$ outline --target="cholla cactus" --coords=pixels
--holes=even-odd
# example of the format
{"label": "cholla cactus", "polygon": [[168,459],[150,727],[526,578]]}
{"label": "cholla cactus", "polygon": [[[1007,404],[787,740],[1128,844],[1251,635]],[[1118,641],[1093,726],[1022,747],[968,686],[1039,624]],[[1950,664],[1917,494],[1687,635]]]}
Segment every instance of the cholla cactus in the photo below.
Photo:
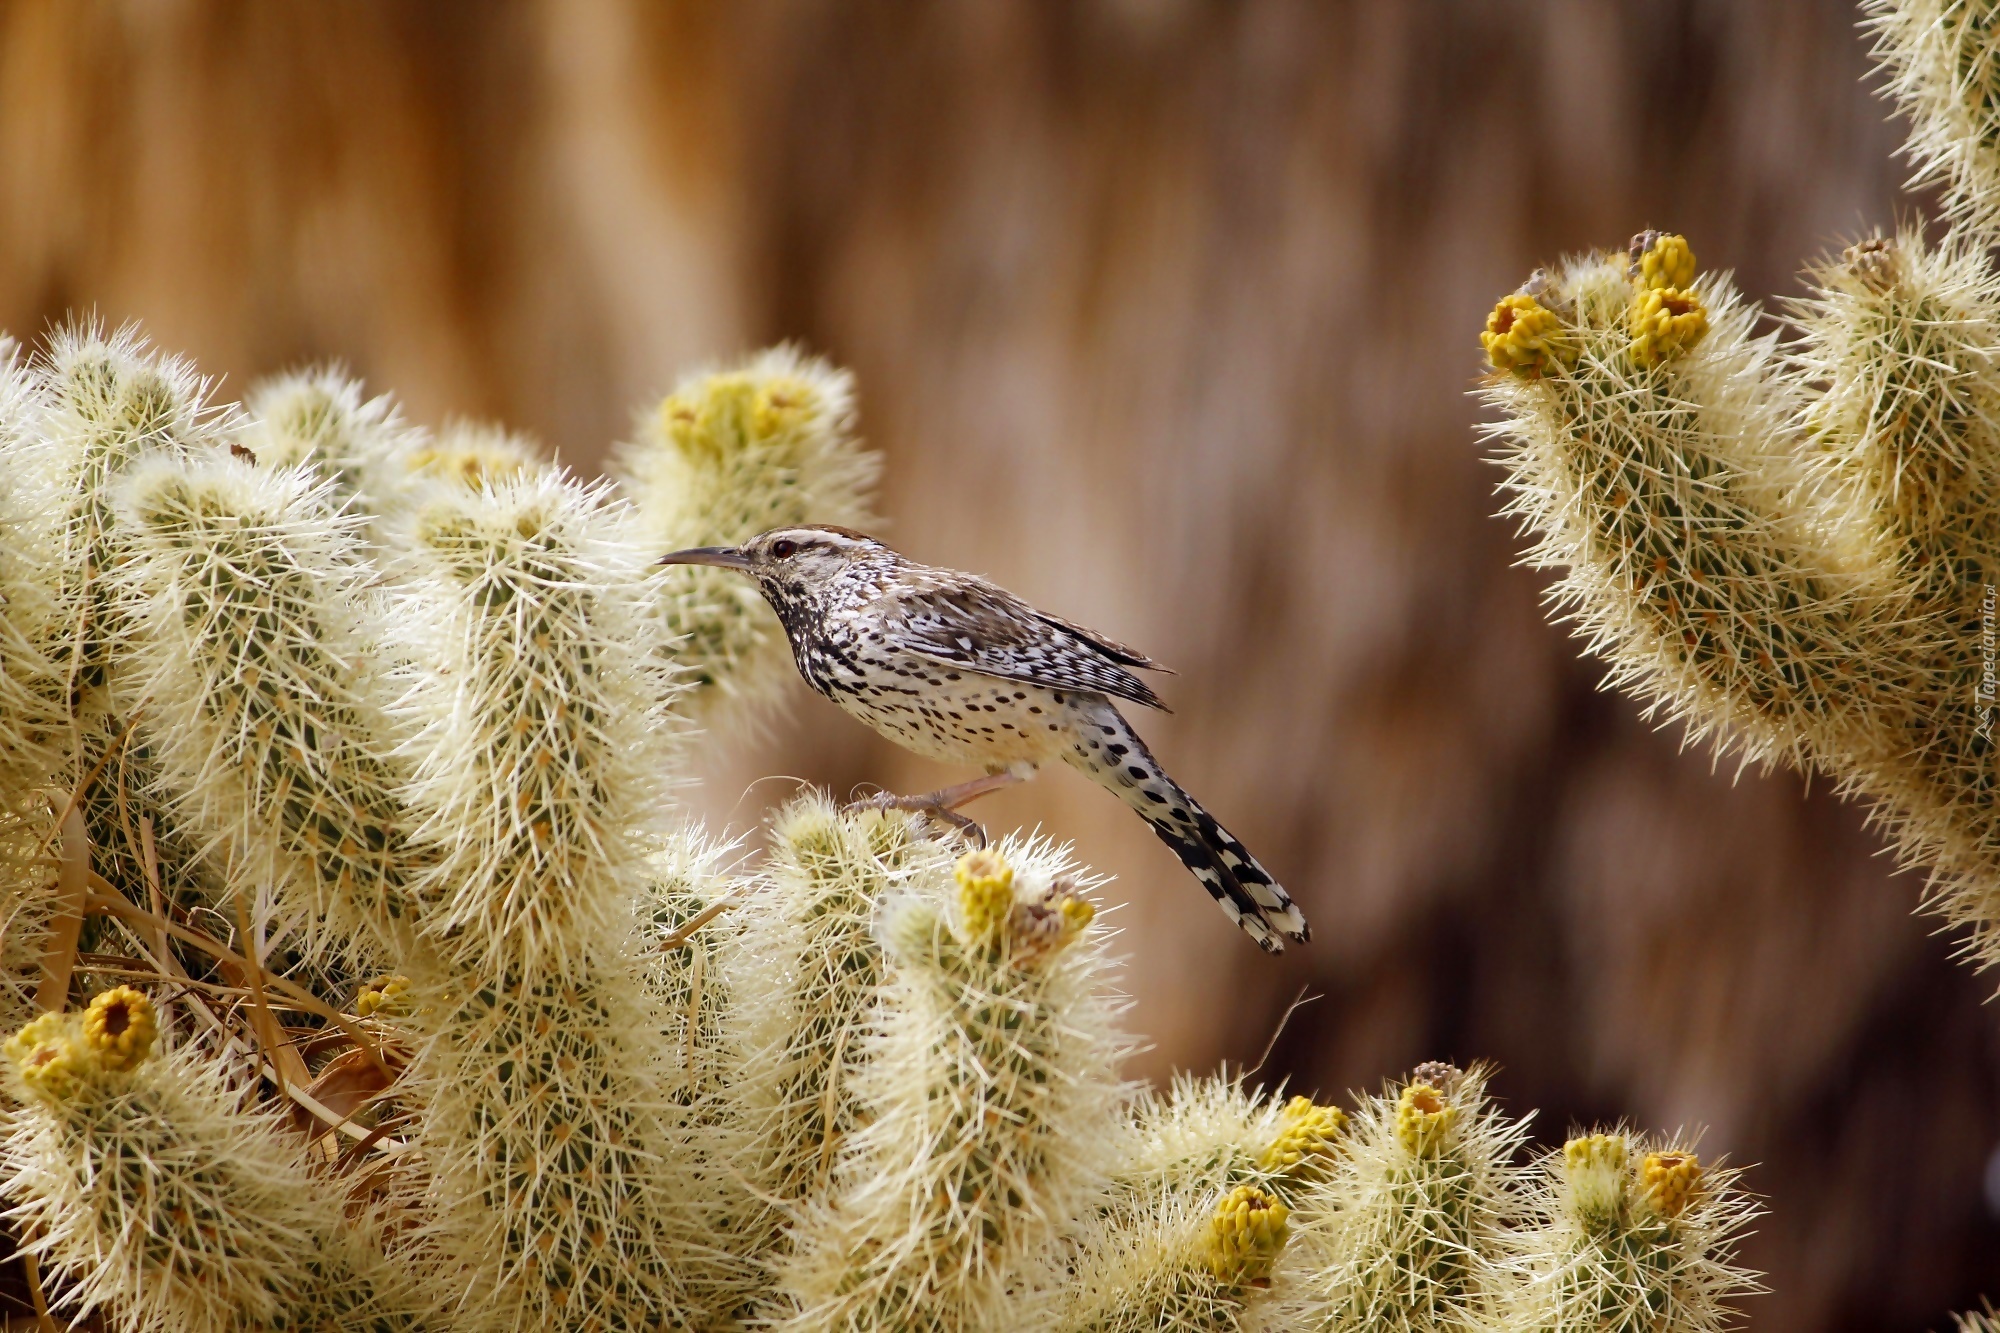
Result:
{"label": "cholla cactus", "polygon": [[1506,1293],[1505,1232],[1521,1215],[1519,1178],[1513,1159],[1526,1133],[1526,1122],[1507,1118],[1486,1098],[1484,1069],[1424,1068],[1393,1094],[1368,1098],[1360,1107],[1345,1147],[1325,1181],[1307,1192],[1300,1205],[1309,1212],[1297,1301],[1334,1329],[1365,1329],[1412,1333],[1484,1327]]}
{"label": "cholla cactus", "polygon": [[882,929],[890,963],[878,1025],[868,1035],[859,1092],[869,1119],[849,1136],[831,1201],[809,1209],[781,1278],[795,1309],[783,1327],[801,1330],[1000,1328],[1007,1326],[1009,1293],[1055,1251],[1066,1222],[1097,1204],[1109,1175],[1101,1130],[1123,1094],[1114,1069],[1123,1044],[1114,1029],[1102,947],[1090,929],[1095,910],[1063,853],[1040,841],[1009,839],[999,850],[971,852],[957,861],[949,894],[936,876],[914,879],[885,910]]}
{"label": "cholla cactus", "polygon": [[[784,646],[759,602],[650,571],[663,546],[738,539],[766,522],[853,520],[873,465],[851,442],[845,377],[786,352],[689,383],[628,458],[643,504],[571,478],[518,438],[467,425],[426,436],[340,375],[313,371],[256,389],[249,416],[208,408],[192,371],[120,337],[72,330],[39,362],[0,359],[0,995],[10,1029],[0,1184],[57,1309],[99,1312],[115,1330],[913,1329],[1226,1330],[1325,1326],[1323,1241],[1374,1138],[1306,1097],[1279,1103],[1227,1080],[1184,1081],[1168,1099],[1133,1098],[1117,1067],[1127,1048],[1088,877],[1036,838],[973,853],[920,818],[800,797],[772,820],[770,856],[748,867],[671,803],[692,719],[719,720],[768,695]],[[1511,1217],[1510,1176],[1475,1171],[1465,1218]],[[1418,1157],[1509,1148],[1505,1132],[1445,1129]],[[1728,1192],[1715,1175],[1688,1215]],[[1467,1101],[1468,1125],[1505,1125]]]}
{"label": "cholla cactus", "polygon": [[[115,648],[125,640],[123,614],[115,588],[115,572],[124,559],[123,536],[113,517],[117,484],[133,466],[154,455],[180,456],[221,447],[235,418],[207,402],[208,386],[186,361],[154,354],[128,329],[106,338],[93,326],[75,325],[55,334],[34,378],[39,420],[34,431],[13,441],[12,461],[41,495],[30,544],[41,552],[41,596],[30,602],[49,614],[26,617],[20,627],[35,639],[53,676],[33,688],[53,691],[67,726],[53,785],[78,795],[90,825],[92,868],[114,884],[155,880],[167,898],[189,905],[213,901],[217,887],[195,848],[154,805],[158,778],[144,744],[129,733],[132,719],[115,710],[109,688]],[[85,774],[113,770],[119,780],[83,783]],[[149,854],[144,831],[149,824],[155,829]]]}
{"label": "cholla cactus", "polygon": [[389,397],[367,398],[361,384],[334,367],[285,374],[254,386],[245,403],[247,420],[234,441],[251,455],[250,461],[269,471],[308,466],[329,486],[329,498],[365,517],[380,512],[403,470],[395,465],[398,454],[421,447],[421,435],[404,427]]}
{"label": "cholla cactus", "polygon": [[1111,1197],[1064,1260],[1069,1274],[1056,1327],[1078,1333],[1138,1333],[1142,1330],[1229,1330],[1258,1327],[1289,1238],[1291,1215],[1313,1183],[1325,1179],[1344,1150],[1346,1115],[1298,1096],[1281,1105],[1247,1094],[1238,1080],[1180,1081],[1167,1101],[1142,1101],[1118,1151]]}
{"label": "cholla cactus", "polygon": [[424,903],[423,942],[437,957],[438,981],[416,1000],[417,1023],[434,1037],[410,1075],[427,1112],[424,1138],[441,1247],[467,1273],[465,1307],[500,1329],[544,1328],[596,1318],[612,1328],[692,1321],[690,1278],[709,1242],[680,1109],[669,1093],[669,1039],[644,982],[636,908],[646,890],[648,825],[663,812],[661,727],[650,724],[666,689],[651,673],[638,554],[600,535],[616,527],[604,492],[547,474],[502,481],[427,505],[414,519],[410,613],[435,635],[419,656],[438,664],[409,687],[412,843],[432,853],[416,891]]}
{"label": "cholla cactus", "polygon": [[1721,275],[1699,276],[1683,238],[1644,232],[1626,253],[1576,258],[1501,300],[1483,335],[1514,511],[1536,538],[1533,562],[1563,571],[1553,598],[1612,667],[1611,679],[1752,761],[1781,759],[1835,776],[1844,791],[1871,798],[1903,861],[1931,869],[1930,906],[1969,929],[1967,951],[1985,965],[2000,959],[2000,827],[1994,735],[2000,560],[2000,282],[1989,250],[2000,213],[1999,28],[1989,6],[1930,0],[1873,0],[1867,7],[1893,87],[1915,127],[1911,148],[1927,176],[1944,183],[1951,228],[1933,243],[1915,228],[1869,238],[1809,271],[1813,294],[1792,307],[1796,342],[1752,334],[1756,316]]}
{"label": "cholla cactus", "polygon": [[96,996],[81,1017],[45,1014],[6,1042],[9,1089],[19,1103],[5,1134],[6,1193],[17,1202],[12,1215],[32,1239],[27,1247],[64,1280],[64,1301],[79,1316],[103,1305],[120,1326],[198,1331],[267,1328],[415,1329],[422,1326],[420,1301],[408,1269],[387,1262],[362,1227],[349,1226],[338,1199],[304,1164],[304,1143],[288,1137],[272,1115],[248,1105],[212,1063],[183,1053],[156,1057],[157,1015],[148,997],[122,986]]}
{"label": "cholla cactus", "polygon": [[[761,1195],[781,1209],[794,1208],[828,1189],[835,1163],[862,1115],[858,1082],[887,964],[875,933],[877,918],[891,894],[912,880],[936,881],[950,872],[952,854],[908,816],[894,812],[840,812],[823,796],[812,792],[788,805],[772,822],[773,853],[762,878],[741,909],[741,929],[726,973],[738,1002],[727,1023],[737,1066],[733,1079],[738,1161]],[[753,1233],[752,1254],[762,1260],[779,1241],[780,1212]]]}
{"label": "cholla cactus", "polygon": [[[640,425],[639,438],[621,449],[616,462],[637,505],[637,531],[662,552],[705,545],[734,545],[771,528],[808,523],[865,526],[870,516],[867,498],[880,465],[853,439],[853,388],[850,376],[786,346],[761,353],[735,369],[706,371],[685,379]],[[766,713],[793,672],[783,631],[755,588],[723,571],[683,566],[660,571],[656,596],[670,632],[681,640],[674,659],[690,676],[693,688],[680,701],[680,709],[711,727],[753,722]]]}
{"label": "cholla cactus", "polygon": [[1978,0],[1863,0],[1868,24],[1877,39],[1875,54],[1888,75],[1890,90],[1913,128],[1907,151],[1919,165],[1919,182],[1942,185],[1947,214],[1987,231],[2000,221],[2000,15]]}
{"label": "cholla cactus", "polygon": [[191,464],[163,458],[137,467],[123,494],[130,555],[120,571],[128,613],[139,627],[127,659],[125,692],[148,709],[143,727],[175,802],[175,823],[226,841],[231,888],[241,894],[270,893],[284,916],[311,931],[316,944],[380,954],[406,950],[414,923],[411,879],[417,862],[406,844],[387,716],[356,673],[367,661],[368,568],[359,557],[352,520],[332,509],[332,487],[306,468],[264,472],[242,459],[218,454]]}
{"label": "cholla cactus", "polygon": [[1542,1160],[1531,1205],[1540,1222],[1512,1237],[1520,1280],[1511,1297],[1506,1326],[1562,1333],[1710,1333],[1731,1322],[1725,1300],[1757,1290],[1749,1275],[1729,1264],[1733,1239],[1755,1214],[1754,1206],[1730,1188],[1734,1172],[1704,1166],[1690,1149],[1672,1145],[1654,1147],[1626,1132],[1579,1134]]}

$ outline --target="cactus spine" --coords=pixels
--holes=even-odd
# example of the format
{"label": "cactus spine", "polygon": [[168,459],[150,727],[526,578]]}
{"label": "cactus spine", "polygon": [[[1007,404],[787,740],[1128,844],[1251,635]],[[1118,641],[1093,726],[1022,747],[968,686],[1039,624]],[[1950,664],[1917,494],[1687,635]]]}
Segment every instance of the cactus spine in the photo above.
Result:
{"label": "cactus spine", "polygon": [[1521,1213],[1518,1169],[1512,1163],[1527,1126],[1500,1113],[1485,1095],[1485,1071],[1435,1066],[1421,1069],[1391,1095],[1369,1097],[1359,1108],[1345,1148],[1324,1180],[1307,1191],[1301,1205],[1310,1211],[1297,1297],[1332,1329],[1376,1329],[1407,1333],[1478,1328],[1492,1316],[1505,1290],[1503,1237]]}
{"label": "cactus spine", "polygon": [[546,473],[435,501],[418,514],[409,542],[417,568],[406,596],[436,637],[424,650],[441,668],[416,679],[402,704],[411,717],[413,840],[433,853],[417,891],[427,904],[422,933],[443,961],[446,979],[415,1003],[433,1037],[410,1074],[426,1110],[424,1149],[434,1172],[437,1243],[466,1277],[464,1314],[501,1330],[595,1323],[609,1330],[689,1323],[698,1315],[689,1281],[718,1248],[704,1233],[703,1200],[669,1082],[672,1056],[666,1022],[649,1001],[635,911],[646,889],[646,826],[664,809],[660,727],[648,725],[662,698],[637,604],[641,556],[600,535],[616,527],[605,492]]}
{"label": "cactus spine", "polygon": [[243,460],[220,454],[193,462],[165,459],[137,468],[122,494],[131,555],[119,574],[136,627],[127,690],[148,705],[143,727],[168,789],[178,793],[175,822],[222,842],[235,891],[271,887],[283,918],[301,924],[322,948],[392,955],[408,950],[415,909],[390,721],[364,678],[372,633],[367,568],[357,557],[354,521],[333,512],[333,489],[305,469],[264,472]]}
{"label": "cactus spine", "polygon": [[1221,1331],[1262,1327],[1278,1266],[1286,1255],[1292,1215],[1312,1181],[1320,1180],[1342,1150],[1346,1118],[1341,1112],[1300,1097],[1281,1105],[1247,1094],[1238,1081],[1181,1079],[1168,1100],[1142,1100],[1120,1146],[1110,1199],[1064,1260],[1069,1273],[1056,1326],[1068,1333],[1138,1333],[1142,1330]]}

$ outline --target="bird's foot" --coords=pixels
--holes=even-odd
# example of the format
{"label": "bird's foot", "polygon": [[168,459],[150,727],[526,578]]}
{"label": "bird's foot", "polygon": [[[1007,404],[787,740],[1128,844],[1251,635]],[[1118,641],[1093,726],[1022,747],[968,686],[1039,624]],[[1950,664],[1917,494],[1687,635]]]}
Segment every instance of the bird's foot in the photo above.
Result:
{"label": "bird's foot", "polygon": [[988,838],[982,826],[969,817],[959,813],[941,798],[945,793],[935,792],[916,795],[901,795],[882,793],[848,802],[842,810],[900,810],[915,813],[950,826],[979,848],[988,846]]}
{"label": "bird's foot", "polygon": [[958,808],[980,797],[1026,779],[1029,773],[1010,769],[920,795],[898,795],[886,792],[849,802],[844,809],[903,810],[922,814],[952,827],[981,849],[988,845],[987,836],[981,824],[958,812]]}

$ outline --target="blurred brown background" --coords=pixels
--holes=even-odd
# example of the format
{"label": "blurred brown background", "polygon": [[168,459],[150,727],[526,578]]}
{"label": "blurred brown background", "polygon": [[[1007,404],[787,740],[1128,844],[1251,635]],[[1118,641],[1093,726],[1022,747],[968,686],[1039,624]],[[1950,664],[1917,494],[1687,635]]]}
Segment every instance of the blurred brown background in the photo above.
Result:
{"label": "blurred brown background", "polygon": [[[1175,664],[1174,715],[1145,722],[1165,760],[1293,887],[1317,938],[1273,965],[1235,934],[1163,849],[1115,803],[1062,772],[983,810],[990,823],[1045,823],[1118,879],[1145,1074],[1256,1060],[1302,986],[1321,997],[1290,1020],[1266,1068],[1304,1088],[1371,1086],[1424,1057],[1494,1058],[1510,1104],[1541,1107],[1544,1140],[1585,1119],[1708,1125],[1707,1147],[1748,1163],[1773,1212],[1747,1250],[1775,1291],[1750,1307],[1759,1329],[1926,1329],[2000,1285],[2000,1238],[1981,1180],[2000,1131],[2000,1016],[1884,863],[1858,815],[1789,777],[1738,776],[1645,724],[1543,619],[1475,435],[1476,330],[1488,305],[1539,261],[1651,225],[1685,230],[1706,265],[1733,267],[1753,295],[1784,296],[1801,259],[1916,206],[1898,193],[1900,131],[1869,92],[1854,8],[1837,0],[1405,4],[1156,0],[655,4],[634,0],[336,5],[56,0],[0,5],[0,325],[30,337],[70,309],[135,320],[238,390],[255,374],[338,357],[428,421],[473,414],[537,433],[585,468],[687,364],[792,337],[858,371],[867,435],[889,456],[888,535],[917,558],[974,569]],[[785,792],[764,773],[918,790],[943,778],[807,697],[789,725],[715,760],[703,801],[743,825]]]}

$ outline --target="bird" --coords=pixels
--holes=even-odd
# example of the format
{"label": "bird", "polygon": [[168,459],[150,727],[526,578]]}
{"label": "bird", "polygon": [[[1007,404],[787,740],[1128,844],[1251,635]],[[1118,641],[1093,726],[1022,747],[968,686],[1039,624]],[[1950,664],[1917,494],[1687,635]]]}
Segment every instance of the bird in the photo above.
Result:
{"label": "bird", "polygon": [[1237,925],[1269,954],[1310,938],[1305,916],[1271,874],[1166,772],[1117,707],[1117,700],[1164,711],[1166,705],[1134,670],[1166,671],[1147,656],[1095,631],[1041,610],[977,575],[915,563],[865,533],[835,525],[774,527],[735,547],[702,547],[670,552],[658,564],[718,567],[751,576],[785,630],[799,672],[810,686],[852,716],[908,750],[946,763],[984,768],[986,776],[918,797],[876,797],[875,805],[935,812],[962,826],[978,827],[953,811],[974,798],[1030,777],[1044,764],[1060,759],[1121,799],[1150,826]]}

